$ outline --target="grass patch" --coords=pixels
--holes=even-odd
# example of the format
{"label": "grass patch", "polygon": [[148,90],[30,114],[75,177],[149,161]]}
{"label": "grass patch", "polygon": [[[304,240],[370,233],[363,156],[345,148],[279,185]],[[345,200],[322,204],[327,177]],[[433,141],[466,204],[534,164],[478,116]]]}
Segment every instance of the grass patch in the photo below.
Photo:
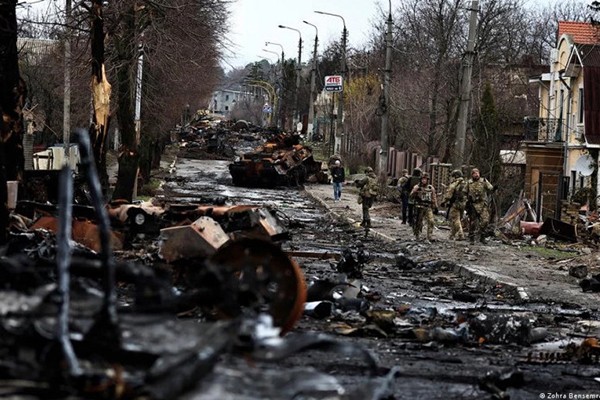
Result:
{"label": "grass patch", "polygon": [[151,178],[148,183],[146,183],[139,189],[138,198],[140,198],[144,196],[148,197],[152,197],[154,196],[162,181],[158,179]]}
{"label": "grass patch", "polygon": [[571,249],[570,251],[540,246],[524,246],[519,249],[523,252],[539,256],[539,257],[551,260],[558,260],[571,258],[574,256],[574,252]]}

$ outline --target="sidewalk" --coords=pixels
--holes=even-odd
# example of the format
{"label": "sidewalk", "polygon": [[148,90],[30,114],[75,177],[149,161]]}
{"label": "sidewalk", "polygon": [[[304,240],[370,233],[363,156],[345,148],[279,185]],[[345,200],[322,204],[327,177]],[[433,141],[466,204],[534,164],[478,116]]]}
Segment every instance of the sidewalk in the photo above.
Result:
{"label": "sidewalk", "polygon": [[[568,275],[569,266],[586,264],[593,274],[600,272],[596,266],[600,263],[600,255],[592,254],[585,256],[576,253],[564,259],[552,259],[552,254],[546,257],[528,247],[506,245],[498,240],[492,240],[487,244],[478,244],[470,245],[468,241],[448,241],[449,231],[443,228],[434,230],[432,244],[424,245],[418,254],[429,260],[447,260],[456,264],[455,272],[462,276],[467,276],[494,285],[503,285],[522,301],[562,303],[597,309],[599,297],[597,293],[583,293],[578,284],[579,280]],[[410,226],[401,224],[401,205],[385,201],[376,203],[371,210],[372,229],[368,233],[392,244],[391,249],[405,249],[407,244],[416,243]],[[357,203],[358,189],[347,184],[343,189],[341,202],[334,202],[332,185],[312,184],[305,187],[306,192],[330,211],[334,217],[344,219],[358,227],[362,218],[362,207]],[[436,227],[443,225],[442,217],[436,217]]]}

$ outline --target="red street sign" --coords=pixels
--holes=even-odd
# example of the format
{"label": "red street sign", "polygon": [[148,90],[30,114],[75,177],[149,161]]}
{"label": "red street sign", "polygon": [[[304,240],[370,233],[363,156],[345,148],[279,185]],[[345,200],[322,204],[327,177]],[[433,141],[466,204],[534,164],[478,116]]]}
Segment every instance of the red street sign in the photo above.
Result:
{"label": "red street sign", "polygon": [[332,75],[330,76],[326,76],[325,79],[325,83],[324,87],[325,91],[332,92],[341,92],[343,89],[343,77],[340,75]]}

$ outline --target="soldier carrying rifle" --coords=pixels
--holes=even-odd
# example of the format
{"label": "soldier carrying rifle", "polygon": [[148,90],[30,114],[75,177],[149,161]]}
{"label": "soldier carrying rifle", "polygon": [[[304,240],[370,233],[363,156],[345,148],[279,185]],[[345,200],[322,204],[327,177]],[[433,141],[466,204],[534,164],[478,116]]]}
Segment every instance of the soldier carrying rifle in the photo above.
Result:
{"label": "soldier carrying rifle", "polygon": [[466,209],[469,220],[469,239],[472,244],[477,236],[482,243],[485,243],[485,236],[490,217],[488,203],[488,194],[492,193],[496,188],[489,181],[484,178],[480,177],[480,171],[475,167],[471,172],[471,178],[467,183],[465,188],[466,198]]}
{"label": "soldier carrying rifle", "polygon": [[445,193],[444,199],[441,205],[443,207],[447,207],[446,218],[449,220],[451,229],[449,239],[452,240],[464,240],[464,235],[461,222],[465,210],[467,198],[465,191],[466,183],[460,170],[454,170],[451,174],[452,180]]}
{"label": "soldier carrying rifle", "polygon": [[422,229],[425,221],[427,224],[427,241],[431,241],[433,232],[434,222],[433,213],[437,214],[438,209],[435,189],[429,182],[429,176],[426,172],[421,175],[420,183],[414,186],[410,193],[410,197],[414,202],[415,210],[416,212],[414,216],[415,219],[412,226],[416,241],[419,240]]}

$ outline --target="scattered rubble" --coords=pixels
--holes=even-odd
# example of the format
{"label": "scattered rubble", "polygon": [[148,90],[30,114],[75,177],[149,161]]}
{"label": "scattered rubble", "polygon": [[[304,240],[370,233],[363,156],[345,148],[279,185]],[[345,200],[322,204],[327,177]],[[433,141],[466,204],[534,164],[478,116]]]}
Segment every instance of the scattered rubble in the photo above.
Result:
{"label": "scattered rubble", "polygon": [[[209,191],[197,186],[196,192],[185,194],[195,202],[166,200],[136,204],[99,205],[92,181],[86,190],[91,206],[74,206],[70,219],[64,198],[58,206],[35,202],[22,202],[13,215],[14,232],[0,262],[0,328],[4,393],[10,396],[102,398],[219,398],[228,396],[249,398],[300,397],[341,399],[388,398],[398,395],[427,398],[441,389],[468,398],[506,398],[546,390],[550,379],[538,376],[548,364],[568,363],[550,381],[559,388],[590,387],[582,374],[595,374],[590,370],[572,368],[598,362],[597,311],[566,304],[532,303],[507,284],[487,282],[457,273],[461,266],[444,250],[432,256],[429,245],[412,241],[384,244],[371,237],[364,238],[352,224],[332,221],[320,207],[307,211],[307,204],[298,202],[295,189],[254,192],[255,203],[247,202],[239,190],[224,199],[220,190]],[[573,255],[546,265],[575,287],[579,278],[584,292],[600,290],[600,280],[596,266],[575,258],[581,253],[593,258],[592,244],[570,242],[568,231],[541,233],[519,220],[517,231],[504,230],[500,238],[516,246],[567,249]],[[489,257],[486,246],[468,248],[459,243],[455,246],[474,260]],[[225,135],[248,135],[252,127],[242,123]],[[268,196],[279,196],[272,204],[287,206],[288,217],[264,199]],[[184,186],[193,181],[174,177],[170,183]],[[67,193],[74,183],[63,183],[57,194]],[[506,253],[517,262],[528,255]],[[75,242],[70,242],[65,227],[73,229]],[[80,224],[85,227],[81,235],[74,233]],[[238,204],[228,204],[234,195]]]}

